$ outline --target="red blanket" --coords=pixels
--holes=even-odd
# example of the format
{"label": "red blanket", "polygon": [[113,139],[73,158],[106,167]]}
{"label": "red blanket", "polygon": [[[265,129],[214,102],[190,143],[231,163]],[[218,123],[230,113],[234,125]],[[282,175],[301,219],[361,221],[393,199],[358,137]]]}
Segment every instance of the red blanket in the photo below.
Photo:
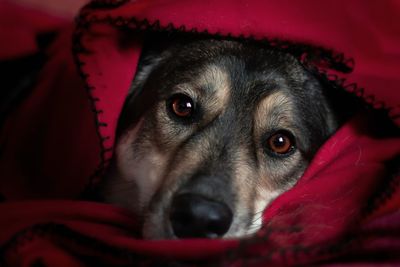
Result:
{"label": "red blanket", "polygon": [[[306,172],[294,188],[277,198],[265,211],[263,228],[256,237],[242,240],[204,240],[147,241],[138,239],[138,227],[134,216],[127,211],[105,204],[80,200],[82,195],[98,182],[112,157],[116,123],[141,51],[143,31],[178,31],[261,40],[295,55],[306,65],[315,68],[332,82],[362,98],[374,110],[380,110],[395,124],[400,125],[399,71],[400,67],[400,7],[396,1],[311,1],[305,2],[283,1],[205,1],[163,0],[151,1],[97,0],[85,7],[77,18],[76,26],[35,12],[14,8],[0,1],[0,60],[15,58],[37,51],[34,38],[40,33],[57,30],[59,36],[45,51],[47,61],[40,72],[30,95],[10,112],[0,132],[0,194],[4,200],[0,204],[0,265],[13,266],[163,266],[179,262],[185,265],[261,266],[298,265],[335,265],[400,264],[400,180],[399,171],[400,140],[398,136],[390,137],[381,132],[379,137],[374,134],[372,111],[358,114],[339,129],[320,149]],[[309,55],[319,55],[318,59]]]}

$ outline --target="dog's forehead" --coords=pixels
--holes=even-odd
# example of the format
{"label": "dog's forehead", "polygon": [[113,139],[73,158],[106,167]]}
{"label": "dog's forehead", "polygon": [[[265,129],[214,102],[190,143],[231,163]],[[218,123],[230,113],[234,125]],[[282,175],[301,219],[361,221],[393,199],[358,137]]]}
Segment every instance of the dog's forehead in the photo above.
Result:
{"label": "dog's forehead", "polygon": [[[307,78],[305,72],[293,56],[273,50],[254,46],[247,46],[237,42],[219,42],[207,41],[192,44],[179,50],[181,54],[176,50],[167,61],[166,70],[170,75],[172,83],[165,92],[167,98],[172,93],[186,93],[197,101],[204,109],[205,122],[224,114],[231,114],[223,118],[234,120],[239,120],[251,127],[261,128],[260,132],[268,128],[290,126],[294,124],[287,118],[294,117],[294,110],[291,106],[297,106],[308,101],[291,101],[295,99],[303,99],[304,97],[301,89],[302,85]],[[227,110],[234,111],[229,113],[223,113]]]}
{"label": "dog's forehead", "polygon": [[235,108],[240,108],[244,106],[251,107],[257,112],[264,112],[269,111],[280,105],[284,106],[289,104],[289,94],[287,91],[291,90],[287,77],[278,73],[271,68],[266,68],[261,66],[249,68],[244,60],[230,58],[230,59],[217,62],[209,62],[205,63],[189,76],[187,82],[180,86],[181,88],[187,86],[186,90],[194,90],[198,96],[211,100],[218,101],[220,105],[227,105],[229,100]]}
{"label": "dog's forehead", "polygon": [[198,75],[193,76],[192,87],[201,89],[200,93],[209,94],[213,94],[219,99],[223,100],[225,99],[224,103],[226,103],[227,98],[229,98],[230,93],[232,85],[230,76],[228,71],[222,66],[212,63],[206,64],[198,71]]}
{"label": "dog's forehead", "polygon": [[186,56],[182,60],[178,60],[172,73],[172,77],[179,77],[178,82],[187,82],[197,89],[203,90],[207,93],[213,93],[217,91],[226,91],[228,87],[232,96],[240,99],[242,103],[246,99],[251,99],[263,97],[276,87],[285,87],[290,90],[289,80],[300,83],[304,78],[303,72],[297,61],[290,55],[256,47],[249,47],[241,45],[240,43],[222,42],[217,45],[213,44],[208,47],[195,49],[189,46],[183,50],[194,50],[187,54],[183,53],[180,57]]}

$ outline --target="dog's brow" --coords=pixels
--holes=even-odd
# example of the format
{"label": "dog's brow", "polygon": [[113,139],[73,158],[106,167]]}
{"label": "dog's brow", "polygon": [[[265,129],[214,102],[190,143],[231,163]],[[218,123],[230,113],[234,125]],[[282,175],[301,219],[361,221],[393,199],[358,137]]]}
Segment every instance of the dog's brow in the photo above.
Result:
{"label": "dog's brow", "polygon": [[196,91],[198,95],[206,101],[208,110],[217,112],[228,103],[230,97],[231,83],[230,77],[227,71],[220,67],[216,65],[206,65],[200,72],[199,76],[195,77],[191,85],[192,90]]}
{"label": "dog's brow", "polygon": [[175,89],[185,91],[189,93],[201,96],[212,95],[216,93],[218,97],[224,98],[228,97],[231,81],[228,72],[222,68],[216,65],[207,65],[199,69],[194,72],[189,72],[186,77],[185,82],[177,85]]}
{"label": "dog's brow", "polygon": [[254,117],[254,121],[255,133],[259,138],[264,130],[268,129],[281,128],[292,128],[293,110],[292,103],[289,97],[283,93],[278,91],[264,97],[258,104],[255,110]]}
{"label": "dog's brow", "polygon": [[206,90],[210,90],[209,93],[213,91],[224,91],[227,93],[229,90],[230,81],[228,73],[222,68],[216,65],[207,65],[200,71],[200,75],[195,79],[194,83],[200,88],[202,88]]}

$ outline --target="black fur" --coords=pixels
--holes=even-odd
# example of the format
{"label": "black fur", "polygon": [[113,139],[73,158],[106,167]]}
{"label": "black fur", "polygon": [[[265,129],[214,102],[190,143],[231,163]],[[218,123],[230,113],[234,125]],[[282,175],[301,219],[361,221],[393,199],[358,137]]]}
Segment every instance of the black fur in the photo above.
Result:
{"label": "black fur", "polygon": [[[200,165],[177,178],[178,185],[175,194],[188,193],[199,194],[208,198],[225,203],[233,210],[239,205],[238,188],[233,185],[232,178],[239,159],[235,158],[239,147],[244,147],[250,156],[242,163],[254,169],[259,169],[266,166],[270,173],[270,182],[276,190],[288,190],[300,176],[320,146],[338,127],[341,114],[336,113],[329,99],[333,89],[304,68],[298,60],[289,54],[259,45],[229,40],[186,38],[179,38],[171,40],[150,38],[141,58],[136,76],[121,115],[118,130],[118,136],[122,135],[144,117],[146,122],[137,139],[152,139],[160,151],[168,149],[171,139],[185,137],[179,141],[169,162],[165,177],[185,159],[185,154],[192,149],[200,150],[203,157]],[[223,108],[223,112],[209,116],[208,104],[212,93],[219,90],[213,82],[194,89],[198,94],[196,105],[196,114],[188,121],[181,121],[168,113],[169,102],[177,85],[189,83],[211,65],[226,71],[229,81],[229,100]],[[277,92],[285,96],[290,100],[290,107],[286,104],[278,105],[270,116],[267,126],[256,126],[254,121],[255,109],[260,102]],[[265,144],[270,135],[279,130],[291,132],[296,145],[292,154],[276,155],[265,148]],[[157,189],[149,207],[150,212],[156,212],[160,205],[164,206],[163,210],[168,210],[169,203],[161,203],[166,189],[162,187]],[[264,178],[243,177],[243,184],[252,184],[254,192],[248,195],[255,199],[256,188],[262,184]],[[249,205],[247,213],[241,215],[240,222],[244,225],[249,225],[254,212],[254,203]],[[156,115],[161,105],[165,106],[164,117],[170,119],[168,125],[161,126]],[[290,129],[281,129],[280,114],[288,114],[290,109]],[[168,127],[170,135],[166,137],[158,134],[158,127]],[[254,128],[264,127],[262,135],[255,140]],[[293,154],[298,155],[296,160],[292,160]],[[264,151],[261,157],[259,150]]]}

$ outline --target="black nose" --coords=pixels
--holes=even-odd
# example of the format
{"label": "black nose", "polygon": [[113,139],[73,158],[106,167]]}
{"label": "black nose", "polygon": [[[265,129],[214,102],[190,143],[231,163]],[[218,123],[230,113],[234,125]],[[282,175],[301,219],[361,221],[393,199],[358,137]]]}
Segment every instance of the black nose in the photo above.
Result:
{"label": "black nose", "polygon": [[176,236],[180,238],[214,238],[223,236],[228,230],[232,221],[232,212],[226,204],[210,200],[199,195],[193,194],[183,194],[175,197],[172,202],[170,217],[173,230]]}

